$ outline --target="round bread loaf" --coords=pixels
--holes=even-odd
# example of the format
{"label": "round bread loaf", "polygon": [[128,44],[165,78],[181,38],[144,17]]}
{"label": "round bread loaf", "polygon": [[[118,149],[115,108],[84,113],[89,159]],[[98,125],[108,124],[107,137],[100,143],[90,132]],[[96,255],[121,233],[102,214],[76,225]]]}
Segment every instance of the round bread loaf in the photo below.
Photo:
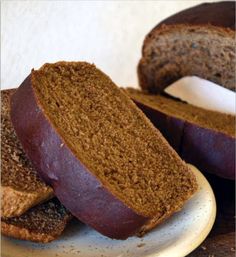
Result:
{"label": "round bread loaf", "polygon": [[234,1],[225,2],[205,3],[180,12],[166,19],[156,26],[146,37],[143,45],[142,56],[138,66],[138,74],[140,86],[151,93],[160,93],[163,89],[182,77],[194,75],[214,82],[222,86],[235,91],[235,5]]}
{"label": "round bread loaf", "polygon": [[25,151],[42,178],[53,187],[55,194],[63,204],[75,217],[109,237],[123,239],[136,233],[144,233],[181,208],[197,189],[196,179],[189,168],[169,145],[161,134],[127,96],[103,73],[93,65],[83,62],[59,62],[54,64],[46,64],[37,71],[32,71],[30,76],[25,80],[13,96],[11,100],[11,116],[13,125]]}

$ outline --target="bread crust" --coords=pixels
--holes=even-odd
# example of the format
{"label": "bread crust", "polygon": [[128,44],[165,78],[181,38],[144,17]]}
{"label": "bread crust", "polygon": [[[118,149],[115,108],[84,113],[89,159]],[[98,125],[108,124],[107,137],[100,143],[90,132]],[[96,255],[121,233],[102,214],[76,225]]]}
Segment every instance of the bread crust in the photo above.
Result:
{"label": "bread crust", "polygon": [[191,163],[196,166],[202,171],[211,173],[224,178],[234,180],[235,178],[235,138],[219,132],[197,126],[188,122],[185,123],[184,129],[180,155],[187,162]]}
{"label": "bread crust", "polygon": [[217,27],[228,28],[235,30],[235,1],[223,1],[221,2],[209,3],[205,3],[186,9],[175,14],[169,17],[158,24],[153,30],[158,27],[164,24],[168,25],[173,24],[188,24],[197,25],[206,24],[210,24]]}
{"label": "bread crust", "polygon": [[40,176],[49,184],[53,187],[55,194],[67,209],[76,217],[83,222],[93,227],[101,233],[112,238],[123,239],[138,232],[139,229],[151,219],[137,213],[127,206],[108,191],[101,183],[80,161],[71,151],[57,132],[48,119],[38,101],[31,83],[31,76],[28,76],[13,96],[11,100],[11,116],[13,125],[25,151],[31,160]]}
{"label": "bread crust", "polygon": [[[230,39],[234,40],[235,36],[235,3],[232,1],[225,1],[227,2],[207,3],[198,5],[180,12],[171,16],[158,24],[149,32],[145,38],[142,49],[142,57],[139,62],[137,69],[140,87],[152,93],[160,93],[169,85],[183,76],[179,72],[172,68],[173,70],[172,74],[168,74],[168,77],[163,75],[158,74],[158,82],[155,77],[156,76],[155,65],[152,61],[151,58],[146,55],[146,51],[158,37],[161,37],[167,33],[178,31],[181,29],[188,28],[195,30],[204,29],[219,35]],[[224,83],[222,80],[214,81],[215,77],[212,81],[230,89],[235,91],[235,83],[230,82]],[[198,75],[206,79],[210,79],[208,77],[204,77],[196,71],[188,74],[184,74],[184,76]],[[173,65],[171,62],[169,65]]]}
{"label": "bread crust", "polygon": [[134,99],[133,100],[137,105],[147,116],[152,122],[161,132],[168,141],[185,161],[191,163],[197,167],[202,171],[211,173],[224,178],[234,180],[235,178],[235,138],[222,133],[198,126],[197,124],[193,124],[188,121],[184,120],[168,115],[150,107]]}

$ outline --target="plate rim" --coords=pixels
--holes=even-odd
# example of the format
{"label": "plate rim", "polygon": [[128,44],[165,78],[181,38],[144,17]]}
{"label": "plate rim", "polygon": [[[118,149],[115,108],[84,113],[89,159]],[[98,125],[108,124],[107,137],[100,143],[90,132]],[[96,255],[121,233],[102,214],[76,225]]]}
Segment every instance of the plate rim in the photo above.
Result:
{"label": "plate rim", "polygon": [[201,245],[201,244],[207,237],[211,231],[215,222],[216,218],[217,211],[217,207],[215,195],[213,190],[208,180],[207,179],[200,170],[191,164],[187,163],[188,166],[190,166],[190,168],[195,170],[198,174],[198,175],[204,179],[209,188],[210,192],[212,196],[213,204],[212,217],[210,220],[210,221],[204,229],[201,234],[201,236],[193,245],[192,249],[190,249],[186,250],[186,252],[184,256],[186,256],[192,252],[199,246]]}

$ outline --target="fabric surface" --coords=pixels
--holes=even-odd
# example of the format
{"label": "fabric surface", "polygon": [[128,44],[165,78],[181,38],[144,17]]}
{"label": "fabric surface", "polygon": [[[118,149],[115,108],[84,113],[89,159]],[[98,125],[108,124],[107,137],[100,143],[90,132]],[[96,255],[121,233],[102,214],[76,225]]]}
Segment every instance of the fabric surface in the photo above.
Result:
{"label": "fabric surface", "polygon": [[184,0],[168,1],[69,1],[6,1],[2,1],[1,12],[1,84],[2,88],[13,88],[18,86],[29,73],[32,68],[38,68],[46,62],[53,62],[61,60],[84,60],[89,62],[93,62],[113,79],[115,83],[121,86],[131,85],[137,85],[137,80],[136,67],[141,54],[141,48],[145,36],[158,22],[180,10],[202,3],[204,1],[188,1]]}

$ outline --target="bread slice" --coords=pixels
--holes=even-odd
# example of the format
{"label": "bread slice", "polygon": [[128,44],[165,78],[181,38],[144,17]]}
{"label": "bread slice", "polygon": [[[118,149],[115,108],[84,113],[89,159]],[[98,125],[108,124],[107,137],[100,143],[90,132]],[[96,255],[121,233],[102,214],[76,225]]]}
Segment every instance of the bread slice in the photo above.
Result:
{"label": "bread slice", "polygon": [[103,73],[93,65],[83,62],[59,62],[54,64],[46,64],[37,71],[33,70],[13,96],[11,102],[11,116],[14,127],[25,151],[37,168],[38,173],[52,186],[57,197],[74,216],[91,226],[106,236],[123,239],[140,231],[150,228],[150,221],[154,225],[181,208],[187,199],[191,197],[197,188],[195,177],[187,166],[170,146],[161,134],[127,96]]}
{"label": "bread slice", "polygon": [[17,90],[13,89],[11,90],[5,90],[1,91],[1,122],[2,126],[1,135],[1,191],[2,189],[1,198],[1,216],[8,217],[19,216],[33,206],[41,202],[45,201],[53,196],[53,192],[52,188],[48,186],[40,179],[28,159],[27,159],[19,141],[14,131],[10,118],[10,101],[9,103],[10,96]]}
{"label": "bread slice", "polygon": [[6,218],[1,217],[1,230],[2,234],[8,236],[24,240],[28,240],[43,243],[47,243],[59,237],[62,233],[72,216],[60,203],[56,198],[49,201],[32,208],[22,215],[18,217]]}
{"label": "bread slice", "polygon": [[203,109],[177,100],[166,96],[158,95],[153,95],[130,88],[125,90],[128,94],[147,116],[152,122],[156,126],[184,160],[193,164],[203,171],[212,173],[219,176],[229,179],[235,179],[235,116]]}
{"label": "bread slice", "polygon": [[235,91],[235,66],[236,62],[235,49],[235,1],[221,2],[201,4],[176,14],[168,18],[156,26],[146,37],[143,45],[142,56],[138,66],[138,74],[140,86],[151,93],[158,93],[175,81],[185,76],[189,76],[194,75],[214,82],[227,88]]}

